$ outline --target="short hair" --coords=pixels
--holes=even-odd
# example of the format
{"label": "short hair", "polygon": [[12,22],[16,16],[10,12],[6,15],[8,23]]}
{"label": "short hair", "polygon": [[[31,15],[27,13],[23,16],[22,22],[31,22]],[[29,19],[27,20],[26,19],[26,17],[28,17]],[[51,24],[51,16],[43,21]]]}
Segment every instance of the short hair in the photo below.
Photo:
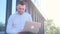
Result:
{"label": "short hair", "polygon": [[18,4],[25,5],[25,2],[23,1],[19,1],[18,3],[17,6]]}

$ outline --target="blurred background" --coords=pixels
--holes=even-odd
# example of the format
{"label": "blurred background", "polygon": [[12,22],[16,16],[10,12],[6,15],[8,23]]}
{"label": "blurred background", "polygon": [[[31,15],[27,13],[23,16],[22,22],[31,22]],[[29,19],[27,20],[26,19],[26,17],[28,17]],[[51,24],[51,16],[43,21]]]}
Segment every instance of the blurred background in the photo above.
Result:
{"label": "blurred background", "polygon": [[16,6],[19,1],[23,1],[27,3],[26,4],[27,8],[26,7],[27,10],[25,11],[32,15],[33,22],[34,21],[42,24],[39,32],[37,33],[40,34],[60,34],[60,0],[0,0],[0,34],[4,34],[6,31],[5,32],[6,28],[8,19],[10,15],[15,13],[16,11]]}

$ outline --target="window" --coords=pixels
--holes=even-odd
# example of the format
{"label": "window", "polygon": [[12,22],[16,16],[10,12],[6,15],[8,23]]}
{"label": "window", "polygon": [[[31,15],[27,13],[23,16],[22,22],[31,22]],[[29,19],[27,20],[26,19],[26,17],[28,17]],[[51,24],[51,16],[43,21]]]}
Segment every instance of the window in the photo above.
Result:
{"label": "window", "polygon": [[5,23],[6,13],[6,0],[0,0],[0,34],[3,32],[4,32],[5,27]]}
{"label": "window", "polygon": [[16,11],[16,0],[12,0],[12,13],[13,15]]}

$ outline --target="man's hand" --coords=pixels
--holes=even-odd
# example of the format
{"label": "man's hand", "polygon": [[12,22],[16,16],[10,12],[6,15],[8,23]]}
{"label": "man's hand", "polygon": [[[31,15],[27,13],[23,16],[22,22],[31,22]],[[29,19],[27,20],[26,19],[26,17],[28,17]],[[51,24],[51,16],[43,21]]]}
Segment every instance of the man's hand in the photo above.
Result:
{"label": "man's hand", "polygon": [[36,33],[28,32],[23,31],[25,32],[20,32],[17,34],[34,34]]}
{"label": "man's hand", "polygon": [[24,32],[18,32],[18,34],[26,34],[25,30]]}

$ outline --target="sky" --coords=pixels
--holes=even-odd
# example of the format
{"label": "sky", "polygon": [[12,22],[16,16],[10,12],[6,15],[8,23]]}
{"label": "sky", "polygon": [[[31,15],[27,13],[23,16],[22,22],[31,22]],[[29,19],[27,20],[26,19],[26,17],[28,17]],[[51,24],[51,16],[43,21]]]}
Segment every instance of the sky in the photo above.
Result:
{"label": "sky", "polygon": [[52,19],[53,20],[53,24],[54,22],[56,26],[60,27],[60,0],[41,0],[41,9],[44,13],[42,14],[45,14],[48,19]]}

